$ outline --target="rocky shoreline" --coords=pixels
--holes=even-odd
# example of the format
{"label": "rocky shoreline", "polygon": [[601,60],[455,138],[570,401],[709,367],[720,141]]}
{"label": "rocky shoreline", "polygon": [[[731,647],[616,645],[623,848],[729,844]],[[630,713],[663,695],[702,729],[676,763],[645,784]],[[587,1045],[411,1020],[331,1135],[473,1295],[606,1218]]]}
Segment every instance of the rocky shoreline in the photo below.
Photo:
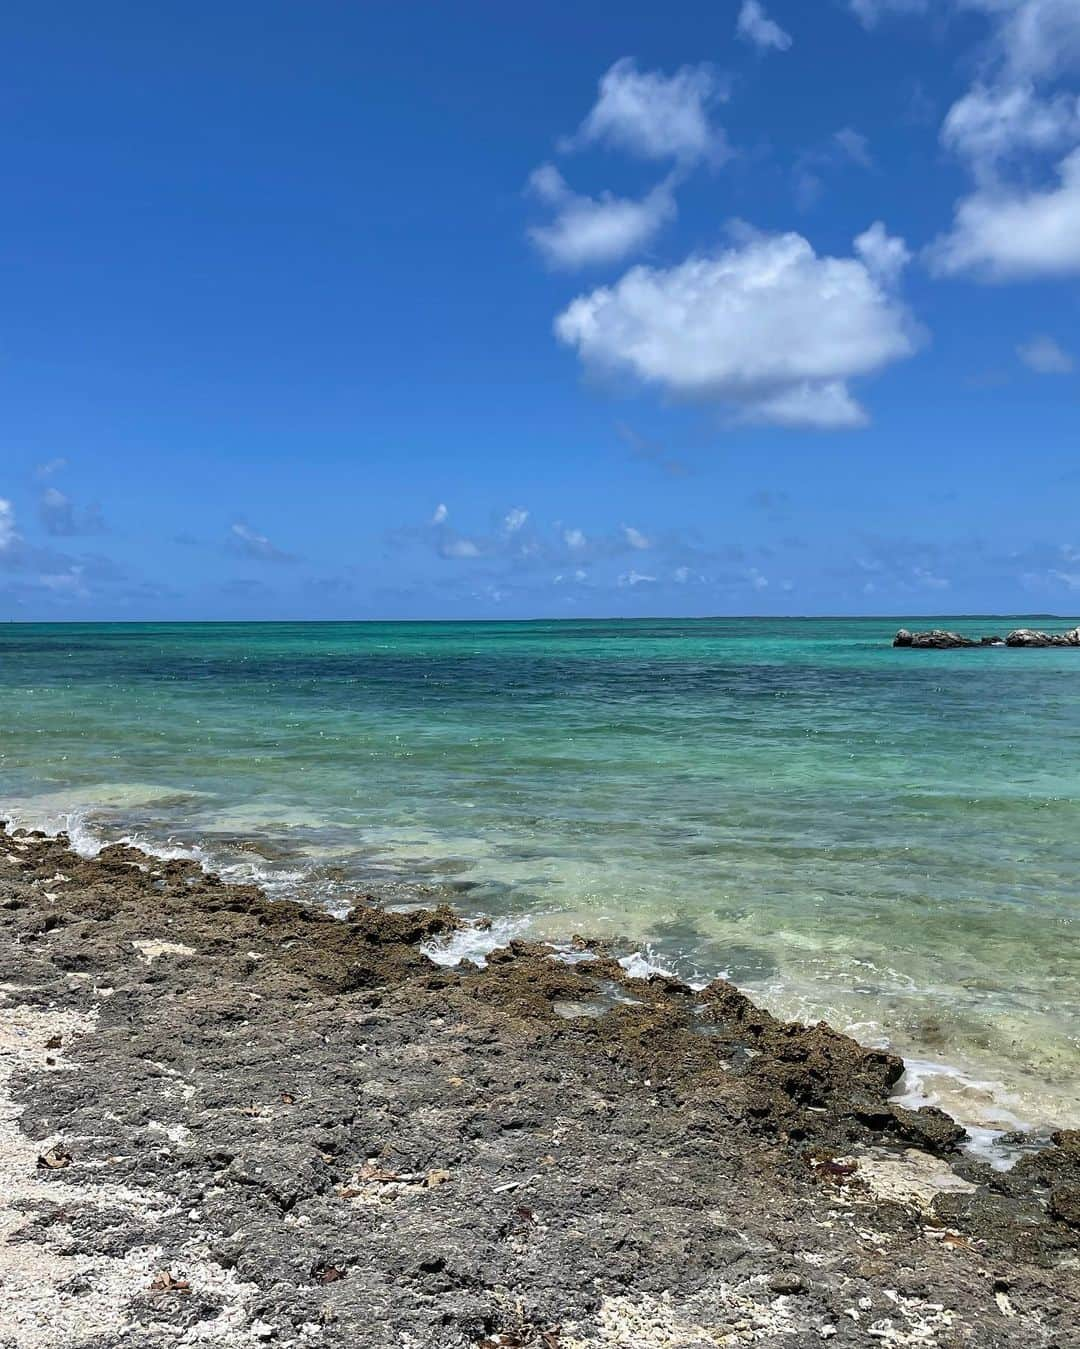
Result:
{"label": "rocky shoreline", "polygon": [[1025,628],[1012,630],[1004,637],[993,635],[972,638],[951,630],[937,629],[913,632],[903,628],[896,633],[892,643],[893,647],[930,648],[938,649],[962,647],[1011,647],[1034,648],[1057,647],[1080,647],[1080,626],[1061,632],[1054,632]]}
{"label": "rocky shoreline", "polygon": [[0,1346],[4,1349],[143,1349],[192,1344],[439,1349],[642,1349],[728,1345],[1080,1346],[1080,1133],[1064,1132],[1002,1173],[957,1150],[964,1131],[940,1111],[902,1109],[890,1096],[903,1064],[828,1029],[779,1023],[723,981],[696,992],[668,978],[632,979],[604,946],[582,942],[560,959],[548,947],[515,941],[483,970],[435,966],[419,948],[458,923],[449,909],[386,912],[361,899],[345,921],[120,845],[86,861],[65,840],[16,830],[0,838],[0,1130]]}

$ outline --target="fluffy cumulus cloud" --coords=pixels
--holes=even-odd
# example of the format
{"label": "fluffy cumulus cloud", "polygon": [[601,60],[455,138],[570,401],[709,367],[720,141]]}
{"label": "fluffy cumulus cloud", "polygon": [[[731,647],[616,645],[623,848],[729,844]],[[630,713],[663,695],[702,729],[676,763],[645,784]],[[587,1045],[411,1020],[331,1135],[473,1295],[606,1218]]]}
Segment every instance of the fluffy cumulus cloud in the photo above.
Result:
{"label": "fluffy cumulus cloud", "polygon": [[935,272],[946,275],[970,273],[979,279],[999,281],[1072,275],[1080,272],[1080,146],[1058,164],[1055,184],[1031,189],[997,183],[983,187],[958,203],[952,230],[932,245],[928,257]]}
{"label": "fluffy cumulus cloud", "polygon": [[927,257],[939,275],[968,275],[985,282],[1073,275],[1080,272],[1080,93],[1053,87],[1057,81],[1080,69],[1080,4],[1075,0],[952,0],[954,7],[984,12],[991,24],[981,80],[950,108],[941,131],[942,143],[969,167],[975,189],[957,202],[952,228],[932,244]]}
{"label": "fluffy cumulus cloud", "polygon": [[739,37],[762,50],[786,51],[792,46],[792,40],[789,34],[770,18],[760,0],[744,0],[738,15],[736,30]]}
{"label": "fluffy cumulus cloud", "polygon": [[1047,375],[1066,375],[1072,372],[1075,364],[1072,356],[1066,351],[1052,338],[1046,335],[1039,335],[1017,347],[1017,353],[1023,363],[1036,373]]}
{"label": "fluffy cumulus cloud", "polygon": [[684,66],[671,76],[659,71],[639,71],[632,58],[624,58],[613,65],[601,78],[596,102],[574,136],[563,142],[563,148],[569,150],[600,143],[647,159],[690,161],[705,158],[722,158],[726,153],[726,142],[722,131],[713,125],[710,113],[712,106],[726,98],[726,89],[711,65]]}
{"label": "fluffy cumulus cloud", "polygon": [[567,269],[618,261],[647,245],[664,226],[676,217],[676,206],[670,181],[666,180],[640,199],[618,198],[607,192],[596,198],[574,193],[554,165],[544,165],[533,173],[529,181],[530,193],[555,209],[554,219],[550,223],[530,228],[527,235],[551,267]]}
{"label": "fluffy cumulus cloud", "polygon": [[873,275],[890,284],[895,284],[912,256],[902,239],[888,234],[884,224],[878,221],[854,240],[855,251]]}
{"label": "fluffy cumulus cloud", "polygon": [[283,550],[277,546],[266,536],[259,533],[243,522],[236,522],[231,526],[227,542],[228,550],[239,556],[254,560],[281,563],[291,563],[298,560],[296,555]]}
{"label": "fluffy cumulus cloud", "polygon": [[731,407],[744,419],[788,426],[845,427],[861,425],[867,417],[848,389],[848,380],[874,372],[913,353],[918,333],[894,286],[907,252],[878,225],[859,238],[859,256],[840,258],[818,256],[806,239],[795,233],[768,236],[747,234],[740,243],[714,256],[693,257],[669,269],[634,267],[615,284],[577,297],[556,320],[555,333],[590,367],[624,373],[679,397],[711,401]]}

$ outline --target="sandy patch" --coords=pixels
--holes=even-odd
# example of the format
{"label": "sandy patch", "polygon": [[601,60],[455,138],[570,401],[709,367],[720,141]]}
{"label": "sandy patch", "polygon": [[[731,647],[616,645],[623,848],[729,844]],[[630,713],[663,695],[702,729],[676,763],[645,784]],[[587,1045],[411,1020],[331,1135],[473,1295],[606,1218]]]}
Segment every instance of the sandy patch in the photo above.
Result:
{"label": "sandy patch", "polygon": [[[71,1349],[121,1338],[134,1329],[153,1332],[153,1323],[134,1323],[126,1311],[131,1300],[148,1289],[162,1259],[159,1246],[136,1248],[120,1258],[71,1252],[70,1229],[63,1221],[52,1224],[49,1244],[19,1240],[19,1233],[40,1206],[86,1211],[88,1206],[167,1217],[174,1206],[165,1196],[83,1178],[71,1183],[59,1177],[69,1169],[65,1151],[75,1140],[53,1136],[36,1142],[26,1137],[18,1125],[23,1108],[12,1097],[12,1080],[18,1071],[77,1071],[63,1056],[76,1039],[93,1031],[97,1014],[0,1004],[0,1345],[0,1349]],[[201,1291],[214,1295],[223,1308],[213,1319],[193,1325],[177,1340],[175,1327],[162,1324],[162,1344],[215,1343],[224,1347],[257,1345],[268,1339],[272,1328],[250,1320],[247,1305],[256,1288],[238,1282],[232,1273],[203,1258],[204,1253],[197,1239],[187,1243],[184,1260],[172,1262],[171,1272]],[[39,1162],[50,1157],[53,1167]]]}

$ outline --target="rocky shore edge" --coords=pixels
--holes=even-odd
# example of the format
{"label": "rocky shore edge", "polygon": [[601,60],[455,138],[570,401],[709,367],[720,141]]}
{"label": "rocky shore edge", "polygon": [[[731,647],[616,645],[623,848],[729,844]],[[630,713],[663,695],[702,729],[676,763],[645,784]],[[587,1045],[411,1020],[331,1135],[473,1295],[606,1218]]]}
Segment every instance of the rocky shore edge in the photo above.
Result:
{"label": "rocky shore edge", "polygon": [[914,632],[902,627],[895,635],[892,645],[896,647],[927,648],[984,647],[1010,647],[1037,648],[1054,647],[1080,647],[1080,626],[1061,632],[1049,632],[1035,629],[1023,628],[1012,630],[1004,637],[993,635],[972,638],[950,630],[936,629]]}
{"label": "rocky shore edge", "polygon": [[521,941],[491,955],[487,969],[437,967],[420,948],[459,923],[448,908],[387,912],[360,898],[346,920],[118,845],[87,861],[63,837],[10,829],[0,839],[0,1342],[4,1349],[147,1349],[190,1344],[440,1349],[699,1349],[715,1345],[1080,1346],[1080,1132],[1064,1132],[1002,1173],[957,1150],[964,1131],[938,1110],[907,1111],[890,1098],[903,1063],[829,1029],[780,1023],[724,981],[697,992],[668,977],[631,978],[605,946],[578,941],[568,954]]}

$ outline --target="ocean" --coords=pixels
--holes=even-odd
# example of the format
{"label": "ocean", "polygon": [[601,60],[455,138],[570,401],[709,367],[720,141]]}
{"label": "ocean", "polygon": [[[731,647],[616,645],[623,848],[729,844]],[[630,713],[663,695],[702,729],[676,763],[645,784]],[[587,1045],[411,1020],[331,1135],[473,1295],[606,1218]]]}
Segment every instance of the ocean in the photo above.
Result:
{"label": "ocean", "polygon": [[[869,1045],[889,1045],[908,1059],[908,1098],[945,1105],[991,1148],[1003,1131],[1080,1123],[1080,650],[892,650],[895,628],[931,625],[903,615],[886,619],[743,619],[448,623],[6,625],[0,632],[0,810],[9,820],[53,830],[66,827],[82,852],[122,837],[171,855],[194,855],[226,876],[343,911],[358,892],[392,905],[447,900],[479,924],[433,955],[476,958],[515,934],[561,943],[576,933],[612,939],[634,968],[656,967],[699,982],[723,974],[780,1016],[827,1021]],[[934,624],[982,636],[1029,620],[936,618]]]}

